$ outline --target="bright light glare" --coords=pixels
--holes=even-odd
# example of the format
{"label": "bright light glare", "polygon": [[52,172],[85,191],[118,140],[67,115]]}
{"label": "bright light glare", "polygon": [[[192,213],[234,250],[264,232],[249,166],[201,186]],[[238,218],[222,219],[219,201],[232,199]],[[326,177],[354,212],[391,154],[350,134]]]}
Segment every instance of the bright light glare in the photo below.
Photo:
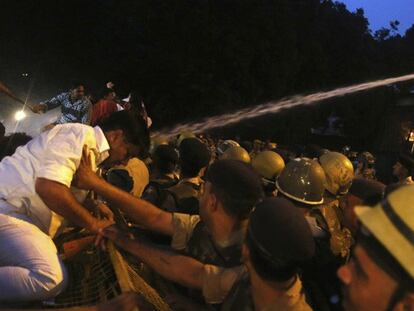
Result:
{"label": "bright light glare", "polygon": [[18,111],[15,114],[15,119],[16,121],[20,121],[24,119],[26,117],[26,113],[22,110]]}
{"label": "bright light glare", "polygon": [[409,135],[409,140],[410,142],[414,142],[414,131],[411,131]]}

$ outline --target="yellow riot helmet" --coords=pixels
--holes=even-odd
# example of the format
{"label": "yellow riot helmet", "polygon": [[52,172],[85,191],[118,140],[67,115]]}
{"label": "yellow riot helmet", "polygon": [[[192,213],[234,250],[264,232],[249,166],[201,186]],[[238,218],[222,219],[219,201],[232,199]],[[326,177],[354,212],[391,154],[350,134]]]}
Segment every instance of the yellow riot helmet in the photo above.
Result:
{"label": "yellow riot helmet", "polygon": [[277,178],[285,167],[285,163],[283,159],[280,155],[275,152],[271,151],[263,151],[256,156],[252,161],[252,165],[256,172],[260,174],[263,178],[275,181],[275,178]]}
{"label": "yellow riot helmet", "polygon": [[243,148],[239,146],[234,146],[229,148],[221,155],[220,159],[229,159],[241,161],[246,163],[250,163],[251,161],[251,159],[247,151]]}
{"label": "yellow riot helmet", "polygon": [[326,177],[326,189],[334,196],[346,194],[351,186],[354,178],[354,169],[351,161],[344,155],[340,153],[336,152],[328,152],[319,157],[319,162],[324,170]]}

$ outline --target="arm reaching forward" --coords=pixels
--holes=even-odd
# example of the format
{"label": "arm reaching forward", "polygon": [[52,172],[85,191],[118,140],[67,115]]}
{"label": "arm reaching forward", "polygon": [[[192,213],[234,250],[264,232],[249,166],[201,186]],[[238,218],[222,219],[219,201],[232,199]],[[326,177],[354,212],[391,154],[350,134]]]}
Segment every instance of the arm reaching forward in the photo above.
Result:
{"label": "arm reaching forward", "polygon": [[111,240],[116,244],[129,252],[141,260],[152,269],[165,278],[189,288],[202,289],[204,273],[204,264],[190,257],[186,256],[167,250],[158,248],[149,244],[136,240],[134,240],[118,231],[113,225],[102,230],[103,236]]}
{"label": "arm reaching forward", "polygon": [[135,197],[106,182],[106,181],[95,174],[91,168],[90,158],[88,157],[86,148],[84,148],[82,158],[74,179],[74,185],[79,188],[94,191],[103,197],[109,202],[121,210],[139,225],[149,230],[158,232],[167,235],[172,236],[174,232],[173,219],[173,214],[162,210],[161,209],[146,201]]}

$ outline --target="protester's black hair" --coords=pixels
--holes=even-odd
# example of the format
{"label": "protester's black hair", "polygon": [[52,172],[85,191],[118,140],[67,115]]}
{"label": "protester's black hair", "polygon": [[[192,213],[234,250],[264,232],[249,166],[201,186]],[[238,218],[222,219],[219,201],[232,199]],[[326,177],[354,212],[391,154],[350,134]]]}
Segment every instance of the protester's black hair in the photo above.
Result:
{"label": "protester's black hair", "polygon": [[174,172],[176,168],[178,161],[178,155],[174,148],[168,145],[161,145],[156,148],[156,149],[154,153],[153,160],[153,166],[157,168],[161,174],[170,174]]}
{"label": "protester's black hair", "polygon": [[197,138],[187,138],[182,141],[179,148],[181,175],[186,178],[190,178],[197,177],[199,174],[201,169],[208,166],[210,159],[211,155],[209,150],[207,146]]}
{"label": "protester's black hair", "polygon": [[86,90],[86,88],[85,84],[80,81],[73,81],[71,84],[71,90],[73,90],[79,87],[79,86],[83,86]]}
{"label": "protester's black hair", "polygon": [[99,99],[103,99],[104,98],[111,93],[113,93],[115,92],[111,89],[107,88],[103,88],[100,92],[99,95]]}
{"label": "protester's black hair", "polygon": [[141,116],[129,111],[123,111],[115,112],[103,120],[98,124],[101,129],[105,132],[118,129],[122,130],[124,134],[127,141],[139,147],[141,154],[147,153],[150,143],[149,131],[146,123]]}
{"label": "protester's black hair", "polygon": [[143,104],[144,99],[142,95],[137,91],[134,90],[130,92],[130,97],[129,102],[131,106],[131,109],[133,109],[139,113],[142,113],[143,111],[142,102]]}
{"label": "protester's black hair", "polygon": [[185,178],[190,178],[197,177],[200,171],[200,167],[196,167],[190,163],[180,162],[180,167],[181,175],[187,177]]}

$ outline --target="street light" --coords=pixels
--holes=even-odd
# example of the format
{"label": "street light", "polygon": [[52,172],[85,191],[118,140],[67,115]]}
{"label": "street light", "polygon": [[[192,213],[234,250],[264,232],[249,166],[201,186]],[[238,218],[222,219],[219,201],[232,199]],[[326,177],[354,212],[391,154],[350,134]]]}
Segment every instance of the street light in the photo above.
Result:
{"label": "street light", "polygon": [[16,115],[14,116],[16,121],[20,121],[24,119],[26,117],[26,113],[22,110],[18,111],[14,114]]}

